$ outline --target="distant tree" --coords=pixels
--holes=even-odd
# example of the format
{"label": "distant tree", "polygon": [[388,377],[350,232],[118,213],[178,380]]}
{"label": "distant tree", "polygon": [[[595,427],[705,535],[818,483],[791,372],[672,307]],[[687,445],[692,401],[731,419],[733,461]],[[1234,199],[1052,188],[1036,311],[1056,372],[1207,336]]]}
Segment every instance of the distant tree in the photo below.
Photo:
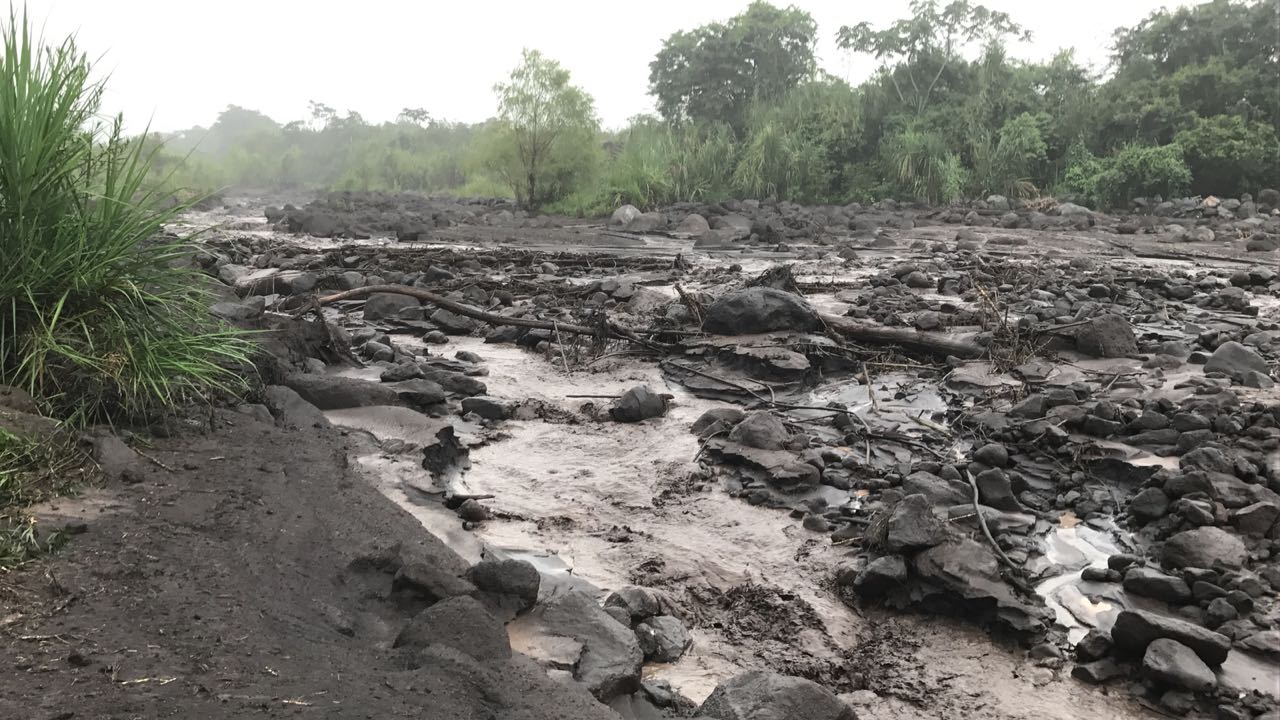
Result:
{"label": "distant tree", "polygon": [[313,122],[318,129],[322,129],[328,125],[337,118],[337,113],[336,109],[326,104],[313,100],[308,102],[308,106]]}
{"label": "distant tree", "polygon": [[975,44],[998,42],[1010,36],[1024,38],[1030,35],[1007,14],[962,0],[955,0],[941,7],[937,0],[913,0],[910,6],[911,16],[897,21],[886,28],[877,30],[867,22],[842,27],[836,36],[839,47],[855,52],[871,54],[885,63],[883,70],[892,84],[900,101],[920,116],[925,112],[945,71],[962,58],[962,51]]}
{"label": "distant tree", "polygon": [[565,196],[574,190],[578,181],[591,172],[601,151],[596,136],[600,128],[591,96],[570,83],[570,73],[556,61],[535,50],[526,50],[507,82],[498,83],[494,88],[499,100],[498,122],[486,136],[482,163],[513,191],[522,206],[534,209]]}
{"label": "distant tree", "polygon": [[650,65],[650,93],[656,98],[659,112],[669,121],[723,122],[740,132],[745,127],[751,103],[776,100],[814,74],[816,66],[814,55],[816,24],[808,13],[793,6],[782,10],[762,0],[751,3],[745,12],[723,23],[711,23],[687,32],[677,32],[665,40],[662,48]]}
{"label": "distant tree", "polygon": [[422,126],[426,126],[433,123],[433,119],[430,113],[421,108],[405,108],[401,110],[396,119],[396,123],[407,124],[412,124]]}

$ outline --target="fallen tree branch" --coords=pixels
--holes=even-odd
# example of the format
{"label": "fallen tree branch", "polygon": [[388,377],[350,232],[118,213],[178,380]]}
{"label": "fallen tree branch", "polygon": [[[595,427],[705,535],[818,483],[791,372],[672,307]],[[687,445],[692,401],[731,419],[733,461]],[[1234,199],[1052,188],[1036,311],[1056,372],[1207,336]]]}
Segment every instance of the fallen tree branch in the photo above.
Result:
{"label": "fallen tree branch", "polygon": [[[317,302],[322,305],[345,300],[362,299],[377,293],[389,293],[409,296],[463,316],[493,325],[513,326],[590,336],[595,336],[596,329],[584,326],[529,318],[505,316],[481,310],[420,288],[401,285],[372,285],[317,298]],[[651,348],[667,347],[663,344],[641,338],[635,332],[610,321],[606,321],[606,328],[612,337],[623,339]]]}
{"label": "fallen tree branch", "polygon": [[965,359],[977,359],[987,355],[987,349],[973,342],[961,340],[940,334],[921,332],[904,328],[894,328],[877,325],[860,323],[845,317],[822,313],[820,317],[827,327],[840,335],[860,342],[884,345],[894,345],[939,356],[953,356]]}

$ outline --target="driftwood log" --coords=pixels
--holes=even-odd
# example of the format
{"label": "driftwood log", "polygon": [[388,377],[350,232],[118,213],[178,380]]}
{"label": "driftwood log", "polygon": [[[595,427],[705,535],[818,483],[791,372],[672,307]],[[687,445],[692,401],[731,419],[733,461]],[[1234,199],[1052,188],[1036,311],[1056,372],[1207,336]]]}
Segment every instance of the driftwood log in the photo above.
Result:
{"label": "driftwood log", "polygon": [[[937,356],[952,356],[965,359],[975,359],[987,354],[986,349],[975,343],[938,334],[858,322],[849,318],[823,313],[821,318],[829,330],[843,337],[865,344],[898,346],[911,351]],[[346,300],[362,299],[377,293],[390,293],[410,296],[460,315],[496,326],[513,326],[549,330],[578,335],[595,336],[599,328],[532,318],[512,317],[488,312],[417,287],[387,284],[363,287],[318,298],[320,305]],[[641,337],[634,331],[610,321],[604,327],[610,337],[626,340],[652,348],[670,347]]]}

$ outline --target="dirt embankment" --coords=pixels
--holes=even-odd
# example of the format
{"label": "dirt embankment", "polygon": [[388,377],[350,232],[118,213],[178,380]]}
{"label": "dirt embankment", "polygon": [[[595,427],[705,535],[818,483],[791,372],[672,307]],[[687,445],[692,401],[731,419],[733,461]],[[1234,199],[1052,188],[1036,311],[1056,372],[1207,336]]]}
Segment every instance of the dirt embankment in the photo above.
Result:
{"label": "dirt embankment", "polygon": [[[611,713],[587,694],[554,681],[525,658],[471,657],[469,649],[391,648],[396,635],[429,600],[424,589],[395,579],[407,566],[426,565],[445,575],[462,575],[468,566],[348,466],[347,438],[332,428],[285,429],[240,413],[220,410],[212,415],[213,429],[187,428],[176,438],[163,439],[128,463],[128,484],[115,480],[78,498],[59,500],[39,512],[42,524],[80,528],[66,552],[32,568],[0,578],[0,641],[10,668],[0,676],[0,718],[68,719],[304,717],[342,718],[609,718]],[[495,628],[463,623],[455,632],[477,642]]]}

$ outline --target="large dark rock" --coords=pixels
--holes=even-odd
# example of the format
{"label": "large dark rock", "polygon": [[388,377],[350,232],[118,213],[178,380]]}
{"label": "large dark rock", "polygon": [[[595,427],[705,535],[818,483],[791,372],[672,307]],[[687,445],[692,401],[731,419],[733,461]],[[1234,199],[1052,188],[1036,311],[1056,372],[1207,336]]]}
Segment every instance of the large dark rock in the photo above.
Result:
{"label": "large dark rock", "polygon": [[443,600],[418,613],[412,620],[396,637],[394,646],[420,648],[430,645],[446,645],[479,660],[510,658],[511,651],[507,635],[502,623],[488,612],[476,599],[465,596],[458,596]]}
{"label": "large dark rock", "polygon": [[994,467],[978,474],[974,481],[978,486],[981,503],[990,507],[1009,512],[1018,512],[1023,509],[1014,495],[1010,477],[1002,470]]}
{"label": "large dark rock", "polygon": [[660,614],[662,610],[662,603],[661,598],[655,591],[648,588],[637,586],[625,586],[611,593],[606,599],[604,604],[607,609],[611,607],[623,609],[630,622],[637,622]]}
{"label": "large dark rock", "polygon": [[1267,375],[1268,367],[1266,361],[1251,349],[1235,341],[1228,341],[1219,346],[1210,357],[1204,366],[1204,372],[1219,372],[1238,380],[1242,379],[1248,371],[1252,371]]}
{"label": "large dark rock", "polygon": [[916,577],[944,599],[949,599],[958,610],[971,610],[983,613],[986,617],[972,616],[975,621],[997,621],[1018,632],[1035,632],[1043,630],[1048,614],[1043,607],[1030,604],[1015,594],[1001,574],[999,561],[989,546],[967,538],[950,538],[946,542],[920,552],[911,559]]}
{"label": "large dark rock", "polygon": [[1102,315],[1092,319],[1089,323],[1079,328],[1076,334],[1076,344],[1079,351],[1096,357],[1109,358],[1118,358],[1136,355],[1138,351],[1136,340],[1132,327],[1126,319],[1117,315]]}
{"label": "large dark rock", "polygon": [[646,660],[652,662],[674,662],[682,656],[691,641],[689,634],[682,621],[670,615],[658,615],[639,622],[634,629],[637,639]]}
{"label": "large dark rock", "polygon": [[852,586],[861,598],[874,599],[881,597],[906,583],[908,578],[908,570],[902,555],[888,555],[874,559],[853,578]]}
{"label": "large dark rock", "polygon": [[916,471],[907,476],[903,481],[902,490],[906,495],[923,494],[933,505],[951,506],[956,505],[972,503],[972,490],[967,483],[946,479],[925,471]]}
{"label": "large dark rock", "polygon": [[303,399],[322,410],[330,410],[398,404],[399,396],[393,388],[377,383],[350,377],[318,374],[295,374],[284,379],[284,385],[294,390]]}
{"label": "large dark rock", "polygon": [[537,570],[532,564],[522,560],[490,560],[481,561],[468,570],[467,577],[481,593],[487,594],[500,605],[515,605],[519,610],[530,607],[538,600],[541,578]]}
{"label": "large dark rock", "polygon": [[1151,678],[1166,685],[1198,692],[1210,691],[1217,683],[1215,674],[1193,650],[1173,639],[1161,638],[1151,642],[1145,652],[1143,660],[1143,670]]}
{"label": "large dark rock", "polygon": [[1124,610],[1117,617],[1111,631],[1113,641],[1118,649],[1133,655],[1142,655],[1154,640],[1165,638],[1175,640],[1191,649],[1210,666],[1220,666],[1226,659],[1231,647],[1231,640],[1223,635],[1187,621],[1141,610]]}
{"label": "large dark rock", "polygon": [[488,396],[476,396],[463,399],[461,405],[464,413],[473,413],[482,418],[490,420],[502,420],[508,418],[512,411],[512,404],[504,400]]}
{"label": "large dark rock", "polygon": [[267,386],[263,391],[264,403],[280,425],[295,428],[326,427],[330,424],[321,410],[301,397],[296,391],[284,386]]}
{"label": "large dark rock", "polygon": [[375,293],[367,298],[364,307],[364,319],[369,322],[377,322],[387,319],[398,317],[406,310],[413,309],[417,312],[421,313],[421,304],[417,298],[406,295],[391,293]]}
{"label": "large dark rock", "polygon": [[1206,526],[1178,533],[1166,541],[1160,558],[1165,567],[1172,569],[1187,567],[1212,568],[1220,565],[1230,568],[1241,568],[1248,556],[1248,552],[1242,541],[1236,536],[1218,527]]}
{"label": "large dark rock", "polygon": [[620,422],[637,422],[666,415],[668,407],[668,400],[666,396],[655,393],[646,386],[641,385],[627,390],[609,409],[609,413],[613,420]]}
{"label": "large dark rock", "polygon": [[923,495],[918,494],[905,497],[892,508],[885,527],[885,548],[891,552],[897,553],[931,547],[940,544],[947,536],[941,521],[934,515],[930,501]]}
{"label": "large dark rock", "polygon": [[639,688],[641,668],[644,658],[634,631],[620,623],[583,591],[571,590],[547,603],[540,611],[540,618],[546,631],[552,634],[573,638],[584,647],[573,671],[574,678],[585,685],[596,698],[604,702],[618,696],[634,692]]}
{"label": "large dark rock", "polygon": [[1170,576],[1153,569],[1139,567],[1128,570],[1124,577],[1123,586],[1126,591],[1142,596],[1153,598],[1176,604],[1181,604],[1191,599],[1191,590],[1185,581],[1181,578]]}
{"label": "large dark rock", "polygon": [[790,436],[784,424],[778,417],[767,411],[757,411],[751,413],[733,428],[729,434],[729,440],[749,447],[766,450],[779,450],[784,447]]}
{"label": "large dark rock", "polygon": [[730,407],[713,408],[703,413],[691,426],[691,432],[700,436],[705,436],[721,431],[726,431],[745,419],[746,415],[741,409]]}
{"label": "large dark rock", "polygon": [[1170,503],[1169,497],[1159,488],[1145,488],[1134,496],[1129,505],[1130,513],[1140,520],[1147,521],[1154,520],[1164,516],[1168,511]]}
{"label": "large dark rock", "polygon": [[481,322],[472,318],[440,307],[429,316],[429,321],[437,327],[449,334],[468,335],[485,326]]}
{"label": "large dark rock", "polygon": [[742,335],[781,331],[808,332],[818,329],[821,322],[816,311],[799,296],[780,290],[764,287],[753,287],[732,292],[713,303],[707,310],[703,325],[704,330],[711,333],[725,335]]}
{"label": "large dark rock", "polygon": [[719,684],[698,709],[696,716],[728,720],[857,720],[853,710],[825,688],[809,680],[786,676],[764,670],[753,670],[736,676]]}

